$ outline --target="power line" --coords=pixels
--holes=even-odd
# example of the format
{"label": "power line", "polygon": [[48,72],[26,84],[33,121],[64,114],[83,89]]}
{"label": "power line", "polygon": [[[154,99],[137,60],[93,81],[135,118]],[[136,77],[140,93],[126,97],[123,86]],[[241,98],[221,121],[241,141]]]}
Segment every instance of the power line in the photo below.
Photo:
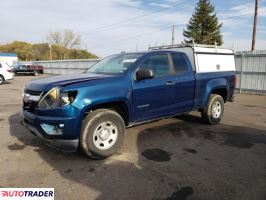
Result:
{"label": "power line", "polygon": [[[153,14],[162,12],[163,11],[173,8],[171,7],[169,8],[164,8],[157,11],[155,11],[142,15],[126,19],[116,23],[111,24],[104,26],[98,27],[94,29],[89,30],[89,32],[95,30],[99,30],[105,28],[110,27],[109,29],[115,28],[115,26],[122,24],[126,22],[129,22],[134,20],[138,20],[142,18],[142,17],[146,17]],[[245,15],[232,16],[221,18],[219,19],[228,19],[240,17],[244,16],[248,16],[250,14],[243,14]],[[184,4],[189,2],[192,0],[188,0],[181,3],[175,5],[175,6],[178,5]],[[106,39],[97,40],[100,42],[108,40],[110,40],[110,38],[106,38]],[[158,17],[161,16],[168,14],[169,13],[165,13],[154,17],[153,19]],[[219,12],[222,10],[218,10],[215,12]],[[84,36],[88,36],[87,34]]]}
{"label": "power line", "polygon": [[[98,30],[105,29],[109,27],[109,29],[115,28],[118,25],[124,24],[125,23],[125,25],[129,23],[126,23],[127,22],[129,22],[137,20],[137,21],[141,20],[141,18],[149,16],[153,14],[159,13],[169,9],[171,9],[174,7],[168,7],[170,8],[165,8],[145,14],[130,18],[114,23],[97,27],[89,30],[87,31],[80,32],[80,34],[86,34],[82,37],[86,36],[85,37],[89,35],[87,34],[96,30]],[[240,15],[236,16],[221,18],[222,19],[228,19],[238,17],[245,16],[249,16],[249,14],[243,14],[245,15]],[[194,1],[195,0],[189,0],[175,5],[174,6],[185,4],[189,2]],[[167,12],[160,15],[154,17],[153,19],[156,18],[169,14],[168,12]],[[223,10],[217,10],[216,13],[221,11],[225,11]],[[148,20],[150,19],[145,19]]]}
{"label": "power line", "polygon": [[[171,26],[173,25],[162,25],[164,26],[159,26],[162,28],[159,30],[155,31],[157,30],[155,30],[143,32],[139,34],[132,36],[124,38],[119,40],[111,41],[111,44],[116,43],[114,44],[129,40],[145,35],[152,33],[161,31],[161,29],[173,27]],[[91,47],[92,48],[96,48],[101,47],[107,45],[105,44],[103,45],[99,45]],[[177,24],[175,25],[176,27],[180,26],[184,26],[186,24]],[[108,44],[110,44],[109,42]]]}
{"label": "power line", "polygon": [[106,25],[101,26],[91,29],[87,31],[80,32],[80,34],[88,33],[96,30],[102,29],[106,29],[106,28],[115,26],[126,23],[127,22],[129,22],[140,19],[141,18],[145,17],[158,13],[168,10],[169,10],[176,6],[180,6],[180,5],[188,3],[192,1],[195,1],[193,0],[188,0],[174,5],[171,7],[164,8],[156,11],[154,11],[144,14],[130,18],[114,23],[113,23]]}
{"label": "power line", "polygon": [[[251,15],[249,14],[245,14],[241,15],[231,16],[220,18],[220,20],[229,19],[237,18]],[[100,42],[110,40],[110,38],[103,38],[105,39],[100,39],[96,41],[93,42],[98,42],[99,41]],[[160,25],[159,27],[161,27]]]}
{"label": "power line", "polygon": [[242,14],[244,15],[239,15],[226,17],[220,18],[221,20],[226,19],[237,18],[241,17],[250,16],[250,14]]}
{"label": "power line", "polygon": [[[112,44],[116,43],[115,44],[125,41],[137,38],[141,36],[149,34],[153,32],[157,32],[162,30],[153,31],[155,30],[152,31],[149,31],[140,33],[136,35],[128,37],[118,40],[111,41],[111,43],[107,43],[108,44]],[[101,45],[97,45],[90,48],[96,48],[104,46],[106,46],[106,42],[105,44]],[[167,27],[170,27],[168,24]]]}
{"label": "power line", "polygon": [[[153,30],[151,31],[146,31],[136,35],[128,37],[124,39],[120,40],[118,40],[118,42],[130,39],[133,39],[140,36],[144,35],[154,32],[162,31],[160,30]],[[229,19],[241,17],[246,16],[250,15],[249,14],[246,14],[242,15],[232,16],[221,18],[219,18],[223,20],[225,19]],[[105,41],[109,41],[111,39],[109,38],[105,38],[97,41],[101,42],[100,43]],[[158,26],[154,28],[156,28],[169,27],[173,25],[160,25],[162,26]],[[187,24],[176,24],[178,25],[174,25],[175,26],[184,26]],[[95,45],[97,46],[90,47],[93,48],[99,47],[99,45]],[[101,46],[103,45],[100,45],[100,47]]]}
{"label": "power line", "polygon": [[[97,42],[95,43],[100,42],[101,43],[105,41],[110,41],[110,37],[106,37],[106,38],[99,39],[97,40],[93,40],[93,42]],[[162,25],[152,26],[148,28],[160,29],[166,26],[170,26],[168,25],[167,25],[163,24],[165,25]],[[155,30],[153,31],[155,32],[157,31]],[[140,32],[141,34],[143,31]],[[147,32],[147,31],[144,31],[145,32],[143,33]],[[149,31],[149,32],[153,32],[151,31]],[[136,33],[135,31],[134,33]]]}
{"label": "power line", "polygon": [[[108,42],[107,44],[110,45],[119,43],[125,41],[137,38],[142,36],[145,35],[152,33],[161,31],[161,29],[168,28],[172,27],[173,25],[161,25],[163,26],[158,26],[155,28],[160,28],[160,30],[156,30],[148,31],[140,33],[139,34],[124,38],[119,40],[111,41],[111,43]],[[229,19],[242,17],[249,16],[249,14],[242,14],[244,15],[240,15],[230,16],[221,18],[219,18],[223,20],[225,19]],[[105,44],[93,46],[89,48],[97,48],[101,47],[106,46],[106,42]],[[184,26],[187,24],[178,24],[174,25],[174,26],[179,27],[177,26],[181,27],[179,26]],[[100,42],[107,41],[105,40],[110,40],[110,38],[105,38],[107,39],[100,40]]]}

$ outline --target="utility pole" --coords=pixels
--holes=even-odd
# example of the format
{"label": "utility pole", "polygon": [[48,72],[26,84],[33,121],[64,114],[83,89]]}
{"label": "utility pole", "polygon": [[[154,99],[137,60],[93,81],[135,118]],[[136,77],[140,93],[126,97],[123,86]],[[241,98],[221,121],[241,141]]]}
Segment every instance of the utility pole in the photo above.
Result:
{"label": "utility pole", "polygon": [[258,0],[255,0],[255,8],[254,17],[253,32],[252,41],[252,45],[251,50],[253,51],[255,50],[256,40],[256,34],[257,22],[258,8]]}
{"label": "utility pole", "polygon": [[50,60],[54,59],[52,57],[52,45],[53,44],[49,43],[50,53]]}
{"label": "utility pole", "polygon": [[174,36],[175,32],[175,25],[172,25],[172,45],[174,45],[174,40],[175,40]]}

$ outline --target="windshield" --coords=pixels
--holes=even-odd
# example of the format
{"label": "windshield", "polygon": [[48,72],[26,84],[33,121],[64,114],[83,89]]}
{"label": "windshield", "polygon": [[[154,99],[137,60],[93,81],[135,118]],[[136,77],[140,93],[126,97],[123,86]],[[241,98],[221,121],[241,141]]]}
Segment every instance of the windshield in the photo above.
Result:
{"label": "windshield", "polygon": [[124,54],[112,55],[108,57],[105,58],[99,62],[88,69],[87,73],[91,73],[108,74],[117,74],[122,73],[126,71],[142,54],[140,53],[127,53],[129,54]]}
{"label": "windshield", "polygon": [[16,69],[17,68],[21,65],[18,63],[16,63],[12,65],[12,68]]}

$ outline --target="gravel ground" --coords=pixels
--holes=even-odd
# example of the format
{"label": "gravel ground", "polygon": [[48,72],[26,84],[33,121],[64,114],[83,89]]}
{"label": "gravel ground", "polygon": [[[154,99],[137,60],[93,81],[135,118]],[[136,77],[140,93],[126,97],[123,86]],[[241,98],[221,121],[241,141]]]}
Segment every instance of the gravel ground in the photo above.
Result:
{"label": "gravel ground", "polygon": [[221,124],[215,126],[205,125],[201,120],[198,113],[194,112],[174,118],[164,120],[127,129],[127,133],[123,148],[119,154],[101,161],[90,160],[81,153],[65,153],[49,148],[39,139],[29,133],[19,122],[19,113],[22,101],[21,94],[24,82],[37,77],[25,76],[18,76],[11,82],[0,86],[0,187],[51,187],[55,188],[56,199],[134,199],[201,200],[205,199],[210,200],[261,200],[266,199],[266,96],[250,95],[236,95],[235,103],[226,103],[224,118]]}

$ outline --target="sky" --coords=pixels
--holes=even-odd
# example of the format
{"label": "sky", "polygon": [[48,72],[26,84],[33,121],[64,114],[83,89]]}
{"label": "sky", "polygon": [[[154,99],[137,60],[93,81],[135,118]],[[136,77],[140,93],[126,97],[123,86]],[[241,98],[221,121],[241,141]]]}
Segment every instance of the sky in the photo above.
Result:
{"label": "sky", "polygon": [[[65,29],[73,30],[77,34],[81,34],[81,43],[79,48],[87,50],[101,57],[116,53],[123,51],[130,52],[147,50],[149,46],[171,44],[171,33],[172,25],[175,24],[175,43],[180,43],[184,39],[182,33],[191,16],[195,9],[195,6],[198,0],[97,0],[25,0],[0,0],[0,44],[4,44],[17,40],[34,43],[47,42],[47,33],[55,31],[61,31]],[[234,46],[236,50],[250,50],[251,44],[254,9],[254,0],[210,0],[214,6],[219,20],[223,25],[221,32],[223,36],[224,46],[231,48]],[[266,50],[266,0],[259,0],[259,12],[257,28],[257,36],[256,49],[261,50]]]}

